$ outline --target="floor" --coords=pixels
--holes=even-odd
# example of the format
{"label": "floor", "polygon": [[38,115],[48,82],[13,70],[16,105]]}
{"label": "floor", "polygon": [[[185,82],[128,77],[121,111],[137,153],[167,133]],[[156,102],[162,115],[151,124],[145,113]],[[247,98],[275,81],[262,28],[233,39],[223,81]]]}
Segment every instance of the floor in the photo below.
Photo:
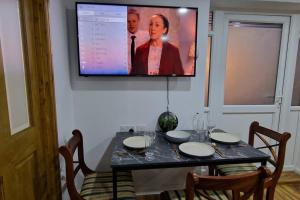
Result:
{"label": "floor", "polygon": [[[275,196],[275,200],[300,200],[300,175],[298,175],[292,172],[283,172],[281,176],[280,180],[276,188]],[[159,195],[148,195],[146,196],[138,196],[137,200],[160,200]]]}
{"label": "floor", "polygon": [[275,196],[275,200],[299,200],[300,198],[300,176],[292,172],[284,172],[281,176],[280,180],[276,188]]}

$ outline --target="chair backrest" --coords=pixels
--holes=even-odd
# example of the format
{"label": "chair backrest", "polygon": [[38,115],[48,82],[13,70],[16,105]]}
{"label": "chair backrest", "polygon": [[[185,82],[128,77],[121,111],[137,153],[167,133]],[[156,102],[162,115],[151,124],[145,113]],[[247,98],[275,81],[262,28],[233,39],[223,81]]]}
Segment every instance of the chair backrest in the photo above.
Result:
{"label": "chair backrest", "polygon": [[198,191],[198,195],[204,196],[206,199],[213,200],[214,198],[207,196],[205,192],[201,192],[204,190],[225,191],[232,191],[232,200],[241,200],[248,199],[251,195],[255,194],[257,200],[263,200],[263,191],[264,181],[271,173],[266,167],[262,166],[257,171],[253,172],[236,175],[224,176],[202,176],[195,173],[188,173],[186,180],[186,200],[194,200],[194,196]]}
{"label": "chair backrest", "polygon": [[[266,187],[270,186],[274,186],[277,184],[278,180],[280,177],[284,164],[286,148],[286,145],[288,140],[291,136],[291,134],[287,132],[281,133],[272,130],[264,127],[260,126],[258,122],[255,121],[251,123],[249,131],[249,139],[248,143],[253,146],[254,146],[255,135],[258,138],[266,145],[261,147],[257,147],[257,149],[263,149],[267,148],[273,156],[268,160],[270,164],[272,164],[275,168],[275,169],[272,174],[272,175],[267,182],[267,183]],[[278,149],[274,149],[274,147],[276,148]]]}
{"label": "chair backrest", "polygon": [[[72,133],[73,135],[66,144],[60,147],[59,149],[59,153],[63,156],[65,160],[66,170],[66,182],[68,191],[71,199],[77,200],[84,200],[79,194],[76,189],[74,179],[79,170],[81,170],[84,175],[85,176],[89,174],[94,172],[86,166],[84,159],[83,144],[83,140],[81,132],[78,130],[74,130]],[[73,157],[76,150],[77,150],[78,156],[78,160],[76,161],[73,160]],[[74,164],[77,164],[76,168],[74,170]]]}

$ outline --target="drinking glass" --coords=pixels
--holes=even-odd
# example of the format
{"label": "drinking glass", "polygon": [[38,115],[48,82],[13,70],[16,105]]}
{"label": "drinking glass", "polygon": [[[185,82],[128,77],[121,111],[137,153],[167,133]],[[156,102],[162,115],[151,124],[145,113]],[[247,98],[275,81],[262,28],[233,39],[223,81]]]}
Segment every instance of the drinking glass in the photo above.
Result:
{"label": "drinking glass", "polygon": [[204,119],[201,117],[199,113],[196,113],[196,114],[193,119],[193,128],[195,132],[199,135],[199,139],[200,141],[203,140],[206,134],[205,125]]}
{"label": "drinking glass", "polygon": [[214,128],[216,127],[216,123],[212,120],[208,120],[207,126],[209,135],[212,131],[213,129]]}
{"label": "drinking glass", "polygon": [[156,134],[156,133],[152,131],[148,131],[144,133],[145,143],[145,159],[148,161],[150,161],[156,158],[154,156],[153,146],[155,142]]}
{"label": "drinking glass", "polygon": [[206,135],[205,125],[204,120],[200,119],[199,119],[197,123],[197,127],[196,131],[199,136],[199,140],[200,142],[204,140]]}

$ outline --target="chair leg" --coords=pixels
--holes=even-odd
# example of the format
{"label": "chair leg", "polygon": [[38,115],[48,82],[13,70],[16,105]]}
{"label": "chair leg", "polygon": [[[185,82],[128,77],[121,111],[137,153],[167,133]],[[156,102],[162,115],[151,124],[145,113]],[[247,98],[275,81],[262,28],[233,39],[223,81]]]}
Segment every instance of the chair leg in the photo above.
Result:
{"label": "chair leg", "polygon": [[272,187],[271,187],[267,189],[266,200],[274,200],[275,188],[276,186]]}
{"label": "chair leg", "polygon": [[264,198],[264,186],[262,182],[261,184],[257,190],[254,194],[253,196],[253,200],[263,200]]}
{"label": "chair leg", "polygon": [[160,200],[169,200],[167,193],[168,192],[164,192],[160,193]]}

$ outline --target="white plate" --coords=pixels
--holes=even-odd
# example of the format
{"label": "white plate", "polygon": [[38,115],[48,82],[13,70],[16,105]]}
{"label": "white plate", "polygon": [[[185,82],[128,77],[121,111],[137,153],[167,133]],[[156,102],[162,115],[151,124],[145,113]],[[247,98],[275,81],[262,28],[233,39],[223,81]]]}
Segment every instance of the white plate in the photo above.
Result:
{"label": "white plate", "polygon": [[179,146],[179,150],[184,153],[188,155],[199,157],[206,157],[211,156],[215,153],[215,149],[208,145],[204,143],[194,142],[187,142],[180,145]]}
{"label": "white plate", "polygon": [[[133,137],[129,137],[123,140],[123,144],[127,147],[137,149],[145,148],[146,146],[146,144],[145,137],[143,136],[131,136]],[[146,143],[148,144],[150,143],[148,142]]]}
{"label": "white plate", "polygon": [[184,131],[168,131],[166,134],[166,138],[172,142],[183,143],[181,142],[186,142],[190,139],[191,133]]}
{"label": "white plate", "polygon": [[232,143],[236,143],[240,141],[240,138],[237,136],[233,134],[224,132],[214,132],[210,134],[210,138],[215,141],[218,142],[231,144]]}

